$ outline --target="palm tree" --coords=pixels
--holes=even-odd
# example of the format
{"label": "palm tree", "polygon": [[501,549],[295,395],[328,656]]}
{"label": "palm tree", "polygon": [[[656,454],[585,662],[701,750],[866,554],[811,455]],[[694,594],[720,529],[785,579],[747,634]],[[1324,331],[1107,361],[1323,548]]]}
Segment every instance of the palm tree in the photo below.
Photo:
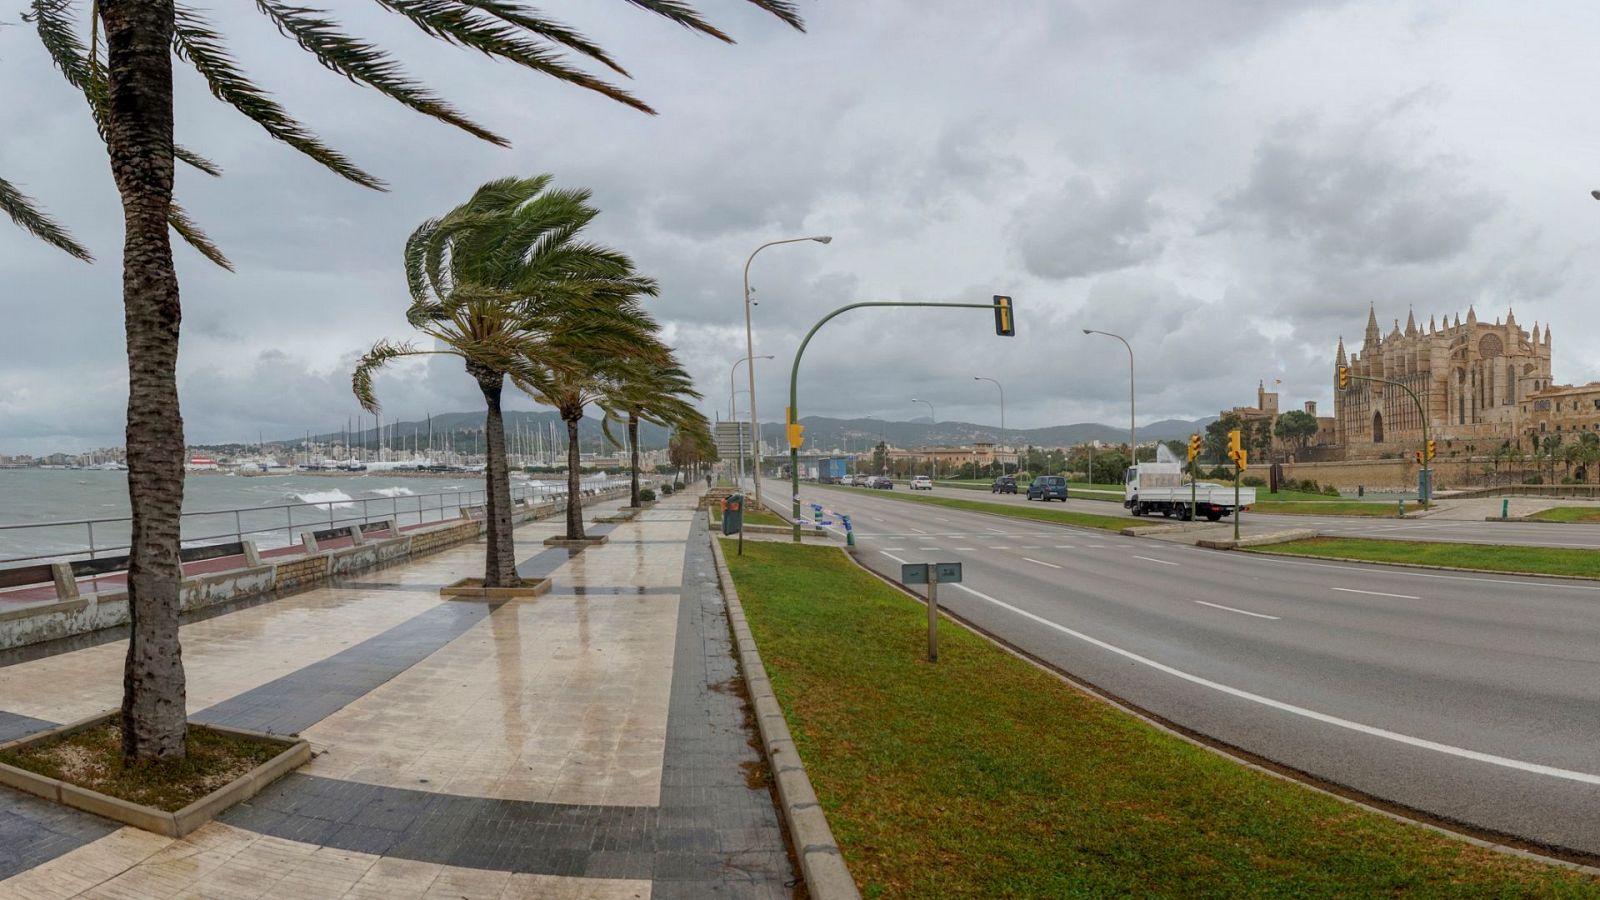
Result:
{"label": "palm tree", "polygon": [[[224,39],[196,9],[167,0],[92,0],[87,45],[81,37],[73,0],[32,0],[28,16],[57,69],[85,99],[106,148],[124,212],[123,295],[129,375],[126,447],[132,520],[128,584],[130,634],[122,711],[123,756],[129,763],[186,756],[186,691],[178,634],[184,440],[176,380],[181,308],[169,229],[214,263],[231,269],[226,257],[173,199],[174,168],[178,161],[212,176],[222,174],[216,163],[174,141],[173,55],[196,68],[214,96],[261,126],[267,133],[355,184],[382,190],[385,184],[321,140],[249,79],[231,56]],[[653,112],[642,100],[574,64],[561,50],[626,77],[627,73],[606,51],[576,31],[514,0],[375,0],[431,37],[545,74],[645,112]],[[255,8],[324,67],[419,112],[494,144],[507,145],[506,139],[472,121],[425,85],[412,79],[389,52],[344,30],[323,12],[271,0],[255,0]],[[12,183],[0,177],[0,209],[25,230],[82,260],[91,254]],[[732,39],[705,20],[688,0],[628,0],[632,5],[724,42]],[[798,30],[804,27],[789,0],[748,0]]]}
{"label": "palm tree", "polygon": [[[607,410],[601,425],[607,437],[615,445],[610,429],[613,420],[625,421],[627,445],[630,451],[630,506],[639,507],[639,422],[644,421],[670,428],[709,428],[704,416],[690,401],[700,399],[701,395],[693,389],[691,378],[665,347],[657,351],[624,364],[601,405]],[[664,364],[654,361],[664,357]]]}
{"label": "palm tree", "polygon": [[605,349],[616,341],[605,290],[653,290],[653,284],[633,276],[626,260],[607,250],[578,240],[583,229],[597,214],[584,190],[550,190],[550,174],[531,178],[506,178],[484,184],[471,199],[440,218],[425,222],[409,237],[404,256],[411,301],[406,320],[433,339],[435,350],[380,341],[361,359],[352,376],[353,390],[364,408],[375,414],[380,410],[371,377],[390,361],[406,356],[451,355],[461,358],[486,402],[486,547],[484,585],[491,588],[516,585],[509,477],[501,402],[506,375],[532,379],[541,371],[575,367],[579,362],[564,357],[562,348],[579,342]]}

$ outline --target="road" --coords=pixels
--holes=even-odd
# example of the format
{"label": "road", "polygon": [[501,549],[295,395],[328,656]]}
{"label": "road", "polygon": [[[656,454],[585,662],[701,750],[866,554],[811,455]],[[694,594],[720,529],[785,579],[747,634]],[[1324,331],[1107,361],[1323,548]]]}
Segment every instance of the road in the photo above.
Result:
{"label": "road", "polygon": [[852,515],[862,562],[895,579],[901,562],[962,561],[966,581],[941,589],[941,604],[991,632],[1120,698],[1182,726],[1319,778],[1442,818],[1580,853],[1600,855],[1600,583],[1445,573],[1227,553],[1092,530],[1040,524],[905,502],[878,494],[805,486],[801,498]]}
{"label": "road", "polygon": [[[1291,515],[1246,513],[1241,523],[1248,529],[1258,531],[1277,531],[1312,527],[1329,536],[1474,543],[1600,549],[1600,524],[1516,522],[1485,522],[1482,510],[1498,507],[1498,501],[1453,502],[1441,501],[1441,512],[1414,519],[1375,518],[1325,515]],[[1134,522],[1162,522],[1162,518],[1136,519],[1118,503],[1101,500],[1072,499],[1063,504],[1074,511],[1127,517]],[[1024,494],[999,495],[980,490],[940,487],[935,492],[939,496],[1004,503],[1028,503]],[[1464,511],[1478,511],[1477,515],[1455,518],[1451,507],[1458,503]],[[904,484],[896,484],[896,492],[906,489]],[[1064,505],[1052,500],[1051,507]],[[1583,502],[1569,501],[1568,506]]]}

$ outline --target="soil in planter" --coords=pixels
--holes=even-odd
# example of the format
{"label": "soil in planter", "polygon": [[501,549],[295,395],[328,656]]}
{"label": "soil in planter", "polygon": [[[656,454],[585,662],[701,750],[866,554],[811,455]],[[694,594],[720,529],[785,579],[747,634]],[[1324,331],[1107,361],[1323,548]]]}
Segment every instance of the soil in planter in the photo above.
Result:
{"label": "soil in planter", "polygon": [[235,780],[284,751],[283,744],[262,742],[191,725],[187,736],[187,758],[125,767],[122,759],[120,726],[114,722],[0,754],[0,762],[134,803],[173,813]]}

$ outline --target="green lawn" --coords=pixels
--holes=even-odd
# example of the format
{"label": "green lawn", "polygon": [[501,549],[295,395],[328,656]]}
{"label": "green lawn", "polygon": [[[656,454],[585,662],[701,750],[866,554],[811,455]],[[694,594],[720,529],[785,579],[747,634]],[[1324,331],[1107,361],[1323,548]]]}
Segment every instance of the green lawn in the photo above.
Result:
{"label": "green lawn", "polygon": [[[753,525],[786,526],[790,524],[774,513],[767,510],[757,510],[747,506],[743,518],[744,524]],[[714,509],[712,513],[712,524],[720,524],[721,518],[720,509]]]}
{"label": "green lawn", "polygon": [[1088,527],[1112,531],[1118,531],[1139,524],[1127,518],[1077,512],[1052,506],[1047,503],[1036,506],[1017,506],[956,497],[935,496],[928,492],[906,493],[873,491],[873,495],[885,495],[892,499],[940,506],[968,511],[989,513],[1022,519]]}
{"label": "green lawn", "polygon": [[769,675],[825,812],[865,897],[1464,897],[1594,896],[1600,883],[1566,870],[1500,854],[1379,816],[1201,750],[1100,702],[948,621],[940,622],[940,663],[927,664],[924,609],[858,568],[835,549],[775,543],[746,544],[743,557],[727,556]]}
{"label": "green lawn", "polygon": [[1571,523],[1595,523],[1600,522],[1600,506],[1580,506],[1578,507],[1556,507],[1528,515],[1526,518],[1537,521]]}
{"label": "green lawn", "polygon": [[1600,579],[1600,551],[1584,549],[1344,538],[1320,537],[1259,548],[1261,552],[1330,556],[1354,560],[1465,567],[1511,573],[1568,575]]}
{"label": "green lawn", "polygon": [[[1330,500],[1324,502],[1263,500],[1251,505],[1249,510],[1260,513],[1268,513],[1316,516],[1395,517],[1398,503]],[[1408,513],[1421,510],[1421,505],[1413,501],[1407,503],[1405,508]]]}

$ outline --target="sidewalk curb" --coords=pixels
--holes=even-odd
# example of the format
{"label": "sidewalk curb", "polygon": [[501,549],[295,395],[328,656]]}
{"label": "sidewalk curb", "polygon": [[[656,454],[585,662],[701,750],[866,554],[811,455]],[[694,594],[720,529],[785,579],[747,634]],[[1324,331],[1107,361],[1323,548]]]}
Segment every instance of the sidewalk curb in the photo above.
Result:
{"label": "sidewalk curb", "polygon": [[730,625],[761,738],[762,748],[776,783],[780,809],[800,863],[801,875],[812,900],[859,900],[860,893],[827,822],[770,683],[716,535],[709,537],[720,585],[727,604]]}
{"label": "sidewalk curb", "polygon": [[1225,540],[1202,539],[1196,542],[1196,546],[1208,549],[1221,550],[1230,550],[1282,543],[1318,537],[1320,533],[1314,529],[1296,529],[1291,531],[1275,532]]}
{"label": "sidewalk curb", "polygon": [[1555,579],[1585,582],[1593,582],[1600,581],[1600,577],[1593,577],[1548,573],[1524,572],[1415,563],[1358,559],[1336,556],[1290,553],[1268,550],[1260,550],[1252,552],[1290,559],[1305,559],[1337,562],[1349,564],[1382,566],[1514,577]]}

